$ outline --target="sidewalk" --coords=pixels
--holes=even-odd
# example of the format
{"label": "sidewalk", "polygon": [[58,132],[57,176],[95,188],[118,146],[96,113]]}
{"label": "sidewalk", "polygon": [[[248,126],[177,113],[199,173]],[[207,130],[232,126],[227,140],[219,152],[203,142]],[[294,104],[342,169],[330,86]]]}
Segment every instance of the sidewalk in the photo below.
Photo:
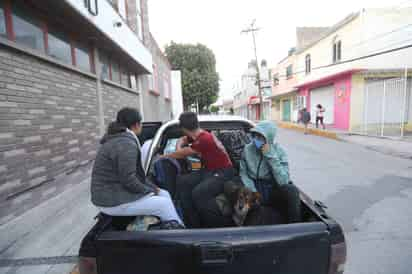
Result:
{"label": "sidewalk", "polygon": [[[5,224],[0,227],[0,259],[15,259],[48,257],[78,255],[77,254],[81,239],[94,223],[94,217],[98,212],[92,205],[90,201],[90,193],[89,180],[85,180],[66,191]],[[31,274],[63,274],[70,273],[74,266],[71,262],[67,264],[22,266],[14,267],[0,267],[0,273]]]}
{"label": "sidewalk", "polygon": [[399,140],[395,140],[391,139],[374,137],[358,135],[340,134],[339,139],[343,141],[361,145],[369,149],[383,153],[389,155],[402,158],[410,159],[412,160],[412,139]]}
{"label": "sidewalk", "polygon": [[[410,137],[400,140],[359,135],[348,133],[348,132],[335,129],[328,129],[324,130],[320,129],[316,129],[312,123],[309,128],[309,134],[351,143],[360,145],[372,150],[397,157],[409,159],[412,159],[412,138]],[[277,122],[279,127],[283,128],[288,129],[299,131],[303,133],[304,129],[303,125],[294,123],[282,122]]]}

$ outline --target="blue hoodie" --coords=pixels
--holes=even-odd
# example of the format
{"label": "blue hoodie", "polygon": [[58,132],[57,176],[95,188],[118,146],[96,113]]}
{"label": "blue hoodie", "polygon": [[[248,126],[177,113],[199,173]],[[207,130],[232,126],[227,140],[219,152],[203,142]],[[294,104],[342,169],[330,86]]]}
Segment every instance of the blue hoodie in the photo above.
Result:
{"label": "blue hoodie", "polygon": [[246,145],[242,155],[242,159],[240,165],[240,174],[243,184],[251,190],[257,192],[254,182],[257,178],[257,171],[259,163],[262,159],[261,165],[259,171],[259,180],[272,180],[280,185],[289,184],[289,169],[288,160],[285,152],[275,141],[277,130],[276,123],[269,121],[261,121],[250,131],[258,133],[265,137],[266,141],[270,147],[268,151],[264,153],[257,149],[254,143],[252,141],[250,144]]}

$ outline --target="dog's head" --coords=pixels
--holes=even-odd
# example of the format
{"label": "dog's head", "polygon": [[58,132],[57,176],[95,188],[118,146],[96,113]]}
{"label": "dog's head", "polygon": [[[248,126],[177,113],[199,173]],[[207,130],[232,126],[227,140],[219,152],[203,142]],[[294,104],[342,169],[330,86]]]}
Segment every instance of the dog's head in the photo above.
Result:
{"label": "dog's head", "polygon": [[261,197],[259,193],[250,191],[248,188],[242,186],[237,189],[233,194],[234,195],[232,200],[233,202],[234,212],[236,217],[243,220],[245,219],[249,211],[250,210],[259,206],[260,206],[261,201]]}

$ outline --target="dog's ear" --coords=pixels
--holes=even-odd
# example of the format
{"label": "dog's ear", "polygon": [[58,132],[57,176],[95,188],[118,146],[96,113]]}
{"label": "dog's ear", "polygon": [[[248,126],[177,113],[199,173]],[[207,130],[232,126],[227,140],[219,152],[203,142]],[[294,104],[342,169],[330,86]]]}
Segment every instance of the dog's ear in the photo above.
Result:
{"label": "dog's ear", "polygon": [[252,195],[254,205],[259,206],[261,204],[262,198],[260,193],[258,192],[253,192]]}

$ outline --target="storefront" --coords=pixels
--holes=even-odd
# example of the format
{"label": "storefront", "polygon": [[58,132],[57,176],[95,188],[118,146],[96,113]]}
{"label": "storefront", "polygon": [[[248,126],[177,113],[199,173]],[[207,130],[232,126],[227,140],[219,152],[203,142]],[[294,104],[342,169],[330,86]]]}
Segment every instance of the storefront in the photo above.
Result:
{"label": "storefront", "polygon": [[299,92],[299,96],[305,97],[306,102],[306,106],[312,115],[312,122],[315,122],[316,116],[316,105],[321,104],[325,109],[325,124],[337,129],[348,130],[350,125],[350,105],[352,85],[352,74],[358,71],[350,70],[342,72],[314,81],[302,84],[298,86]]}

